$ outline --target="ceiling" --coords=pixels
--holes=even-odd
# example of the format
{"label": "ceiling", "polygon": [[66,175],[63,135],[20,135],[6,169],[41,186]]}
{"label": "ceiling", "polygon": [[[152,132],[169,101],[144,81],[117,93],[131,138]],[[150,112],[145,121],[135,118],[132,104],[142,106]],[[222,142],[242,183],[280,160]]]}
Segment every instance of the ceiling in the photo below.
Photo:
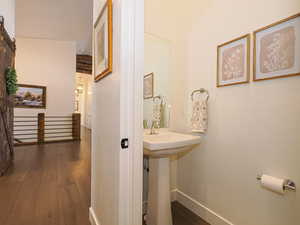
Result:
{"label": "ceiling", "polygon": [[20,0],[16,0],[16,37],[36,38],[67,41],[77,41],[77,54],[92,54],[92,42],[93,20],[93,0]]}

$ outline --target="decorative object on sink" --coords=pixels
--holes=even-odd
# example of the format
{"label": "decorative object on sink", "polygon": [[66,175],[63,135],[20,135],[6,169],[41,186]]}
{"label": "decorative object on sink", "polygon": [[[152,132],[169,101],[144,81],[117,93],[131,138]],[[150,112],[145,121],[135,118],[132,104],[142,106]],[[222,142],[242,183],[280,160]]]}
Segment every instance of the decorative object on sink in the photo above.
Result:
{"label": "decorative object on sink", "polygon": [[[144,125],[144,128],[150,128],[150,135],[158,134],[159,132],[161,117],[161,97],[159,96],[157,96],[153,98],[153,105],[152,120],[147,121],[147,126]],[[159,101],[156,101],[157,100]]]}
{"label": "decorative object on sink", "polygon": [[170,178],[170,159],[169,157],[174,155],[192,150],[195,146],[201,143],[201,137],[173,132],[171,132],[166,129],[161,129],[159,134],[155,135],[150,135],[148,131],[144,131],[144,139],[143,143],[144,147],[144,155],[149,157],[149,185],[147,219],[147,224],[164,225],[172,225],[171,207]]}
{"label": "decorative object on sink", "polygon": [[300,75],[300,57],[299,53],[300,43],[300,13],[283,20],[260,29],[254,32],[254,81],[258,81],[262,80],[286,77]]}
{"label": "decorative object on sink", "polygon": [[225,43],[218,46],[218,50],[217,75],[217,87],[227,86],[232,85],[245,83],[249,83],[250,71],[250,34],[241,37]]}
{"label": "decorative object on sink", "polygon": [[161,119],[162,104],[162,100],[161,96],[155,96],[153,99],[153,121],[156,122],[158,127],[156,128],[159,128]]}
{"label": "decorative object on sink", "polygon": [[166,114],[170,113],[166,110],[168,110],[167,106],[167,102],[165,100],[164,96],[161,96],[160,111],[160,119],[159,124],[160,128],[163,128],[168,127],[167,123],[167,119],[168,115]]}
{"label": "decorative object on sink", "polygon": [[150,74],[144,76],[144,99],[148,99],[153,98],[154,94],[154,73],[150,73]]}
{"label": "decorative object on sink", "polygon": [[208,91],[202,88],[198,90],[194,90],[191,95],[192,105],[192,116],[191,120],[192,132],[199,133],[204,133],[207,131],[208,125],[208,103],[209,95]]}

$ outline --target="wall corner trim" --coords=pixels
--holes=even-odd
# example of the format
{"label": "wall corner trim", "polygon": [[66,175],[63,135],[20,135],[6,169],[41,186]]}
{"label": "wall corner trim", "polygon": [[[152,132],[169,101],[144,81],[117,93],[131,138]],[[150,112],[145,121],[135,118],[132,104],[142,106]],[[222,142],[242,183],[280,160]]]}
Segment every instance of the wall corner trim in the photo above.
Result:
{"label": "wall corner trim", "polygon": [[89,219],[91,223],[91,225],[101,225],[101,224],[96,216],[96,215],[92,207],[90,207],[89,210]]}
{"label": "wall corner trim", "polygon": [[172,189],[171,192],[171,202],[177,201],[177,191],[179,190],[175,189]]}
{"label": "wall corner trim", "polygon": [[176,194],[176,197],[172,197],[177,201],[187,208],[205,220],[209,223],[213,225],[234,225],[234,224],[215,212],[194,199],[193,198],[177,189],[176,190],[172,190],[172,195]]}

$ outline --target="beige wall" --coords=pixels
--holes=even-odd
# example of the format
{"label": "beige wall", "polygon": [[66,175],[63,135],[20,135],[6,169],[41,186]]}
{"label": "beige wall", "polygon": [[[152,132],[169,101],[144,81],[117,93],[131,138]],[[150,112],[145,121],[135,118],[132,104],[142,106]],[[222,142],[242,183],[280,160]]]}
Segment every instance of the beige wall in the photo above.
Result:
{"label": "beige wall", "polygon": [[[119,179],[120,137],[120,79],[120,65],[119,61],[120,55],[119,48],[115,47],[113,49],[114,64],[113,70],[114,72],[100,81],[94,84],[93,88],[92,111],[92,178],[91,209],[94,219],[99,219],[99,224],[106,225],[115,225],[119,224],[119,201]],[[120,1],[114,1],[113,11],[114,9],[114,35],[113,46],[119,46],[120,25],[119,16],[121,6]],[[103,6],[103,1],[94,0],[94,23],[97,19]]]}
{"label": "beige wall", "polygon": [[[174,54],[174,78],[173,87],[176,92],[177,99],[172,114],[172,128],[178,131],[189,131],[188,123],[190,117],[188,112],[189,96],[193,90],[202,87],[208,89],[211,95],[209,103],[209,129],[207,134],[203,139],[202,145],[178,161],[177,176],[177,188],[182,192],[217,214],[237,225],[298,225],[300,220],[300,197],[298,192],[280,196],[260,188],[255,177],[262,172],[281,177],[288,177],[300,184],[300,168],[299,164],[300,152],[300,107],[298,103],[300,99],[300,77],[294,77],[221,88],[216,88],[216,46],[220,44],[297,13],[300,11],[300,0],[258,0],[246,1],[230,0],[200,1],[194,0],[186,4],[175,3],[165,0],[161,8],[157,7],[161,1],[146,1],[146,29],[150,30],[173,40],[175,46],[173,50]],[[214,224],[218,224],[212,218],[209,212],[204,210],[203,216]],[[150,15],[157,9],[154,19]],[[177,97],[181,93],[181,99]]]}
{"label": "beige wall", "polygon": [[10,35],[10,36],[14,37],[15,35],[15,0],[1,0],[0,9],[0,16],[3,16],[5,20],[5,26],[7,30]]}
{"label": "beige wall", "polygon": [[[92,30],[93,0],[25,0],[27,1],[19,0],[16,3],[16,37],[31,37],[43,39],[70,41],[76,41],[77,45],[77,54],[92,54]],[[4,0],[7,1],[11,0]]]}
{"label": "beige wall", "polygon": [[34,39],[17,38],[16,68],[18,75],[18,83],[25,84],[39,85],[47,87],[47,109],[15,109],[15,113],[18,115],[32,115],[40,112],[44,112],[49,115],[64,115],[74,113],[75,92],[76,56],[76,47],[75,42]]}

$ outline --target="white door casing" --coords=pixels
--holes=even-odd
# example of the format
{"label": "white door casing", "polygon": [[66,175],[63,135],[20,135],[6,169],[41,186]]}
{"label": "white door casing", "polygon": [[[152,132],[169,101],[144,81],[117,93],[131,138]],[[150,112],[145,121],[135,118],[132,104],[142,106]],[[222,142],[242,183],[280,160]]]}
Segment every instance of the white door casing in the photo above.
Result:
{"label": "white door casing", "polygon": [[[115,0],[113,3],[113,49],[114,57],[113,73],[98,82],[94,84],[93,93],[92,140],[92,203],[90,211],[91,220],[93,224],[110,225],[142,225],[142,175],[143,169],[142,165],[143,159],[142,133],[143,101],[143,76],[144,70],[143,66],[144,60],[144,2],[140,0]],[[129,138],[129,149],[121,149],[120,142],[122,138]],[[98,1],[94,0],[94,22],[100,11],[100,5]]]}

